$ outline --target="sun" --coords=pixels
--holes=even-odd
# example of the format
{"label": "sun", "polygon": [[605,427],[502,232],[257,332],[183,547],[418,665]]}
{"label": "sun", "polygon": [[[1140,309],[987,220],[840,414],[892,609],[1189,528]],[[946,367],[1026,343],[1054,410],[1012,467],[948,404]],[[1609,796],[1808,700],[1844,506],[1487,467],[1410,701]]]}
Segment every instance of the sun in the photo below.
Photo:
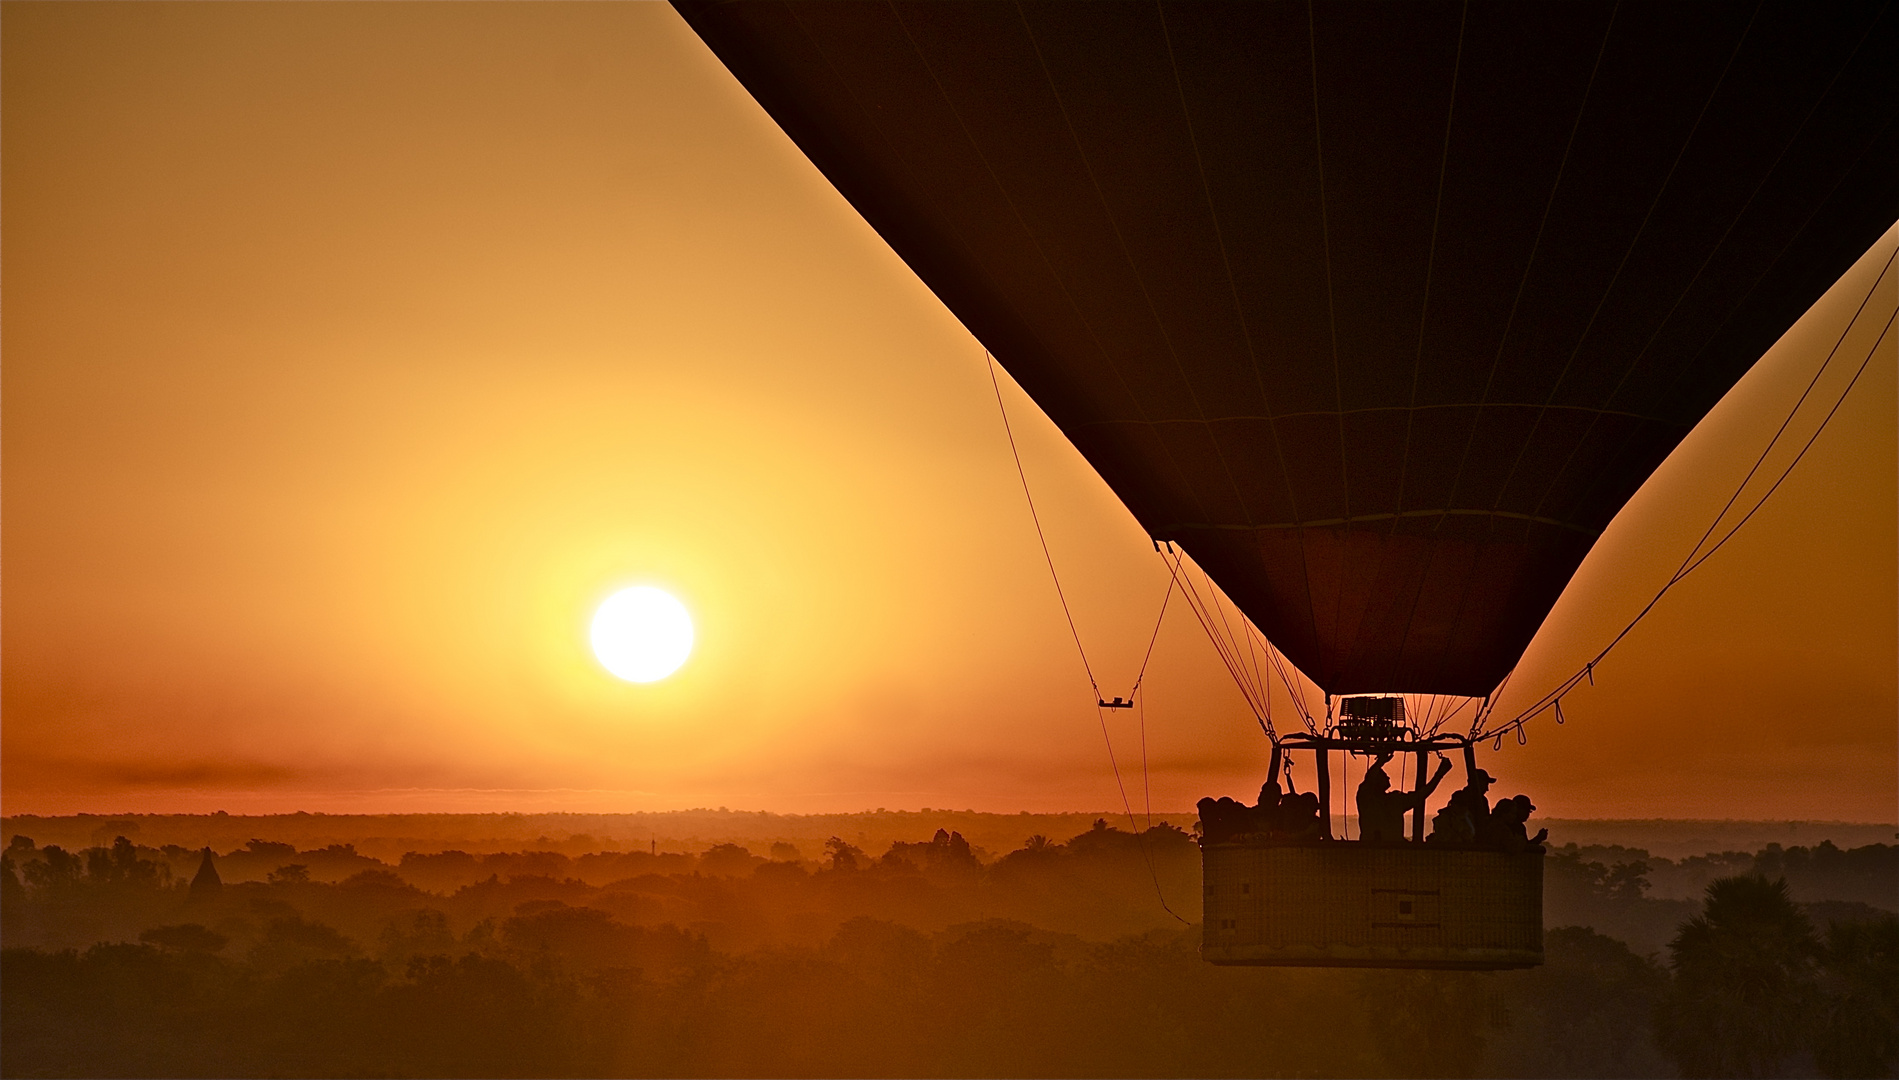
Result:
{"label": "sun", "polygon": [[670,676],[688,659],[694,643],[694,627],[687,609],[672,595],[651,586],[638,586],[618,591],[601,603],[593,619],[590,632],[591,647],[601,664],[616,677],[634,683],[651,683]]}

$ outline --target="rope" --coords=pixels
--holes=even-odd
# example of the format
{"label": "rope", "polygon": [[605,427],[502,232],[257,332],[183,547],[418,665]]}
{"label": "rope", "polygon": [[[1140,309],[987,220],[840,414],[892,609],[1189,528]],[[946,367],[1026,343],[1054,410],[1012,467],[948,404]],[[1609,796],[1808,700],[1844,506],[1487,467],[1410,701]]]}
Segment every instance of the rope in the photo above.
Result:
{"label": "rope", "polygon": [[[1225,607],[1220,601],[1220,592],[1208,578],[1208,594],[1223,631],[1227,635],[1226,640],[1232,643],[1233,635],[1231,625],[1226,615]],[[1239,669],[1249,680],[1248,685],[1257,690],[1259,683],[1256,667],[1249,669],[1242,661],[1237,645],[1232,645],[1234,660]]]}
{"label": "rope", "polygon": [[1144,700],[1143,698],[1137,708],[1142,758],[1144,801],[1144,814],[1147,829],[1153,828],[1151,800],[1151,787],[1149,771],[1147,743],[1145,735],[1145,713]]}
{"label": "rope", "polygon": [[1175,576],[1170,574],[1170,580],[1146,651],[1136,678],[1129,694],[1129,700],[1133,702],[1141,686],[1150,660],[1153,653],[1176,582]]}
{"label": "rope", "polygon": [[[1277,743],[1278,736],[1270,721],[1269,694],[1250,677],[1247,668],[1240,660],[1236,643],[1215,629],[1213,607],[1202,596],[1191,575],[1185,572],[1182,554],[1169,545],[1175,578],[1183,584],[1183,595],[1229,674],[1254,713],[1256,721],[1270,740]],[[1214,588],[1210,580],[1207,584],[1210,594]]]}
{"label": "rope", "polygon": [[1460,698],[1454,704],[1447,699],[1439,705],[1426,734],[1434,735],[1440,731],[1467,707],[1482,700],[1475,698]]}
{"label": "rope", "polygon": [[1560,699],[1586,678],[1593,686],[1593,670],[1657,605],[1666,593],[1702,565],[1739,532],[1780,487],[1826,429],[1875,356],[1899,316],[1899,307],[1887,320],[1864,358],[1817,427],[1763,495],[1706,551],[1701,550],[1746,489],[1831,364],[1899,255],[1899,247],[1895,247],[1828,355],[1746,476],[1674,573],[1640,611],[1608,644],[1580,669],[1506,723],[1486,729],[1489,714],[1508,679],[1508,674],[1473,724],[1473,739],[1495,738],[1500,742],[1502,735],[1514,731],[1522,741],[1524,724],[1551,708],[1560,711]]}
{"label": "rope", "polygon": [[1817,429],[1774,483],[1719,541],[1680,572],[1682,577],[1696,569],[1731,539],[1761,507],[1787,477],[1817,439],[1820,433],[1831,420],[1876,353],[1879,345],[1890,331],[1899,313],[1896,309],[1895,314],[1889,317],[1869,353]]}
{"label": "rope", "polygon": [[1287,665],[1282,654],[1267,641],[1269,663],[1278,674],[1304,725],[1309,733],[1317,735],[1318,729],[1312,718],[1312,712],[1306,700],[1302,683],[1296,686],[1293,679],[1287,672]]}
{"label": "rope", "polygon": [[1474,741],[1480,739],[1489,717],[1500,702],[1503,693],[1517,669],[1513,666],[1496,688],[1482,699],[1480,707],[1475,711],[1468,737]]}
{"label": "rope", "polygon": [[992,354],[985,350],[988,371],[1012,455],[1044,556],[1066,620],[1097,702],[1101,700],[1099,688],[1086,654],[1057,572],[1033,499],[1000,390]]}
{"label": "rope", "polygon": [[1236,685],[1251,705],[1253,701],[1252,688],[1247,681],[1242,670],[1236,666],[1228,650],[1228,644],[1222,636],[1214,631],[1204,602],[1190,577],[1182,574],[1181,556],[1175,551],[1172,563],[1176,573],[1182,580],[1189,605]]}
{"label": "rope", "polygon": [[1270,680],[1260,674],[1258,655],[1254,647],[1255,635],[1252,631],[1251,621],[1235,604],[1235,615],[1242,627],[1242,636],[1247,647],[1247,655],[1252,675],[1257,685],[1261,686],[1261,695],[1264,700],[1268,717],[1270,720]]}
{"label": "rope", "polygon": [[1318,734],[1318,726],[1314,723],[1311,709],[1305,698],[1303,683],[1298,685],[1287,671],[1287,663],[1282,653],[1268,641],[1269,662],[1278,674],[1301,718],[1303,724],[1311,734]]}
{"label": "rope", "polygon": [[[1183,924],[1192,925],[1167,904],[1146,840],[1132,812],[1131,803],[1115,755],[1097,680],[1094,676],[1052,558],[1008,418],[995,369],[993,355],[985,349],[988,371],[1018,474],[1045,559],[1068,625],[1094,694],[1097,716],[1112,771],[1130,825],[1147,868],[1160,905],[1168,914]],[[1173,587],[1171,580],[1135,685],[1137,690],[1154,647]],[[1141,735],[1144,787],[1147,781],[1144,707],[1142,711]],[[1151,793],[1148,798],[1148,815],[1151,828]]]}
{"label": "rope", "polygon": [[[1172,910],[1165,899],[1152,858],[1143,833],[1132,812],[1131,803],[1118,767],[1106,721],[1106,710],[1097,706],[1097,716],[1108,752],[1111,767],[1124,804],[1124,810],[1150,876],[1159,903],[1168,914],[1184,924],[1191,925],[1188,921]],[[1145,773],[1145,744],[1143,731],[1143,765]]]}
{"label": "rope", "polygon": [[[1270,673],[1277,673],[1307,732],[1318,733],[1300,683],[1289,673],[1282,653],[1240,612],[1236,612],[1241,631],[1237,636],[1220,600],[1217,586],[1207,577],[1205,597],[1184,564],[1184,553],[1170,545],[1162,553],[1202,629],[1270,741],[1279,742],[1271,711]],[[1264,652],[1268,672],[1261,672],[1259,654]],[[1242,658],[1238,637],[1244,640],[1247,654]]]}
{"label": "rope", "polygon": [[[1899,246],[1895,246],[1894,252],[1883,266],[1871,289],[1857,309],[1826,358],[1807,385],[1784,420],[1732,495],[1719,513],[1702,535],[1676,572],[1675,578],[1671,579],[1671,583],[1693,568],[1691,564],[1697,563],[1695,556],[1701,547],[1714,532],[1728,512],[1739,499],[1748,484],[1757,473],[1781,438],[1832,362],[1839,349],[1876,291],[1878,285],[1884,278],[1893,263],[1895,257],[1899,257]],[[1832,412],[1828,413],[1827,421],[1831,419]],[[1826,422],[1822,421],[1820,429],[1824,428]],[[1878,342],[1876,340],[1873,351],[1876,351]],[[1869,352],[1868,362],[1873,354]],[[1844,392],[1841,397],[1842,402],[1844,398]],[[1833,407],[1837,410],[1838,404]],[[1851,384],[1847,387],[1850,391]],[[1814,436],[1818,435],[1817,429]],[[1763,502],[1766,496],[1762,496]]]}

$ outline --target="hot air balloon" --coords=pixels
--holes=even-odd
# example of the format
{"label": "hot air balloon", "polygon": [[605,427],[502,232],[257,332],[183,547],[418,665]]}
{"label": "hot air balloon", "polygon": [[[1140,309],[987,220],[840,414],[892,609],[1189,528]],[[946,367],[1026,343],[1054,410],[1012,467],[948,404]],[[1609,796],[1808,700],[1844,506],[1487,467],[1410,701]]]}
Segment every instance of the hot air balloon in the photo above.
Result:
{"label": "hot air balloon", "polygon": [[[1067,435],[1154,538],[1185,550],[1277,648],[1328,695],[1487,695],[1505,678],[1608,521],[1703,415],[1899,215],[1899,15],[1890,4],[1573,3],[893,4],[675,1],[681,15],[807,155]],[[1206,845],[1205,956],[1218,962],[1493,967],[1537,962],[1541,953],[1541,862],[1532,854],[1331,843]],[[1417,753],[1471,748],[1391,721],[1381,698],[1347,699],[1333,727],[1279,741],[1274,760],[1291,750]]]}

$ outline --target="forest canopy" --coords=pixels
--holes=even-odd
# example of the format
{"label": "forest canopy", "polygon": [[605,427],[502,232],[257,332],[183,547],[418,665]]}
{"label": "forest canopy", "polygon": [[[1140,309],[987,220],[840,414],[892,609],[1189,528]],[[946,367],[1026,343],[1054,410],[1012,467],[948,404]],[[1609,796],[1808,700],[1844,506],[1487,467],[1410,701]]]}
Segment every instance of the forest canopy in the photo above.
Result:
{"label": "forest canopy", "polygon": [[[0,1071],[8,1075],[1459,1075],[1728,1075],[1788,1069],[1871,1076],[1892,1068],[1899,847],[1788,847],[1670,862],[1631,848],[1561,846],[1548,856],[1546,964],[1495,974],[1213,967],[1199,959],[1199,849],[1193,835],[1163,822],[1136,832],[1097,820],[1060,840],[1039,834],[998,855],[945,826],[873,849],[851,839],[712,844],[697,852],[446,849],[375,859],[346,842],[310,847],[258,836],[221,851],[142,845],[125,836],[71,850],[15,833],[5,852]],[[1765,1014],[1784,1016],[1778,1035],[1729,1058],[1708,1057],[1710,1041]],[[1770,964],[1736,971],[1710,960],[1754,949],[1766,932]],[[1652,879],[1694,881],[1713,874],[1697,899],[1654,896]],[[1721,990],[1735,979],[1759,986],[1766,970],[1772,992],[1745,1001]]]}

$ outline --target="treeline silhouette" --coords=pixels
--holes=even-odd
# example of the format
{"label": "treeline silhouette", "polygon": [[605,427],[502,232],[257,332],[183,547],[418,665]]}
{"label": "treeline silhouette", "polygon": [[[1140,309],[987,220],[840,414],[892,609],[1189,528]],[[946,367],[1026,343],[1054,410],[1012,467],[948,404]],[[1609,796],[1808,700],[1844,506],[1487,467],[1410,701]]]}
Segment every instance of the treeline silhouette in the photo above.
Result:
{"label": "treeline silhouette", "polygon": [[[1771,845],[1754,854],[1727,852],[1675,861],[1654,858],[1638,848],[1565,846],[1551,852],[1545,867],[1546,925],[1582,924],[1627,943],[1642,955],[1664,951],[1682,923],[1698,914],[1708,886],[1721,878],[1746,876],[1786,881],[1789,893],[1820,926],[1834,920],[1853,921],[1899,910],[1899,846],[1877,844],[1844,850],[1824,841],[1812,848]],[[1653,886],[1657,878],[1667,882],[1666,890]],[[1685,881],[1694,886],[1683,895]]]}
{"label": "treeline silhouette", "polygon": [[[1100,823],[1061,843],[1039,837],[993,861],[949,830],[875,854],[835,837],[819,859],[725,843],[695,855],[537,853],[412,855],[391,866],[337,847],[306,851],[260,838],[221,856],[141,847],[124,838],[76,852],[15,837],[0,873],[0,1074],[15,1075],[779,1075],[1369,1075],[1410,1076],[1891,1075],[1899,1026],[1899,917],[1862,899],[1800,905],[1784,882],[1751,871],[1816,865],[1813,850],[1763,851],[1747,874],[1715,880],[1701,903],[1651,899],[1641,853],[1560,848],[1549,858],[1550,907],[1578,923],[1549,931],[1543,968],[1497,973],[1214,968],[1198,959],[1198,928],[1165,913],[1155,891],[1188,920],[1198,916],[1198,850],[1191,836],[1164,824],[1136,835]],[[1882,899],[1899,889],[1899,848],[1876,845],[1817,857],[1845,892]],[[1648,956],[1601,929],[1618,921],[1644,928],[1668,919],[1665,943]],[[222,881],[249,859],[264,880]],[[358,867],[340,881],[319,880],[317,866]],[[1882,873],[1887,892],[1862,893]]]}
{"label": "treeline silhouette", "polygon": [[[465,851],[479,855],[498,852],[551,851],[573,856],[616,850],[698,854],[719,843],[737,843],[761,855],[780,842],[816,859],[829,837],[838,836],[870,852],[884,852],[891,843],[929,837],[938,827],[961,833],[986,861],[1018,847],[1033,833],[1062,838],[1088,829],[1100,813],[1006,813],[944,809],[874,809],[848,813],[787,814],[718,808],[607,814],[572,813],[242,814],[8,815],[0,818],[5,837],[23,834],[71,849],[110,844],[119,834],[154,849],[175,844],[194,852],[207,844],[220,853],[240,848],[251,838],[264,837],[308,851],[344,846],[392,865],[406,852]],[[1155,811],[1146,826],[1164,822],[1189,829],[1198,817],[1190,807],[1183,812]]]}

